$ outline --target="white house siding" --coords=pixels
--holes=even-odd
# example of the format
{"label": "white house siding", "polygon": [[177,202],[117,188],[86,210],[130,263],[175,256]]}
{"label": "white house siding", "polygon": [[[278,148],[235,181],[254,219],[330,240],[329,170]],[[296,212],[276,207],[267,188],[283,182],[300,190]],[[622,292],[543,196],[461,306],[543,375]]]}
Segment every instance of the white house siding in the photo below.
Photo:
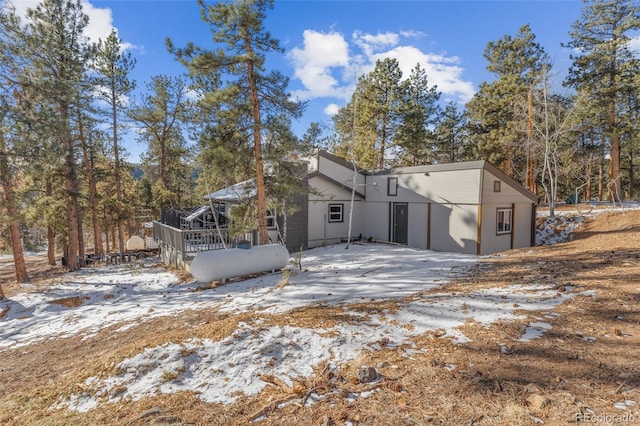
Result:
{"label": "white house siding", "polygon": [[362,236],[367,239],[370,238],[380,241],[389,241],[389,234],[390,210],[389,203],[381,202],[372,202],[366,201],[365,206],[362,210],[362,216],[360,216],[360,221],[362,224]]}
{"label": "white house siding", "polygon": [[[531,244],[531,223],[536,197],[495,167],[483,161],[412,167],[359,174],[356,190],[365,195],[365,199],[356,198],[353,224],[352,237],[361,236],[381,241],[393,241],[395,237],[391,234],[393,203],[406,203],[408,207],[408,225],[407,244],[413,247],[444,251],[487,254],[515,248],[526,247]],[[312,174],[310,185],[322,194],[318,196],[311,195],[309,199],[309,247],[335,243],[346,238],[348,225],[348,212],[353,172],[347,163],[323,152],[312,159],[309,170]],[[497,235],[497,208],[510,208],[514,205],[512,234]],[[337,223],[328,223],[328,204],[339,203],[344,205],[344,221]],[[398,180],[395,195],[389,192],[389,178]],[[494,192],[494,181],[500,181],[500,192]],[[481,239],[478,235],[479,219],[481,223]]]}
{"label": "white house siding", "polygon": [[[532,221],[536,219],[531,217],[534,213],[534,206],[530,203],[515,204],[514,221],[514,248],[530,247],[532,244]],[[534,245],[535,241],[533,241]]]}
{"label": "white house siding", "polygon": [[[329,244],[334,244],[344,240],[348,237],[349,214],[351,196],[351,192],[343,188],[339,187],[318,176],[310,179],[308,184],[320,194],[309,194],[308,213],[308,247],[312,248]],[[351,237],[358,237],[362,232],[362,200],[356,196],[354,206]],[[328,217],[329,213],[328,209],[330,204],[343,204],[343,218],[342,222],[329,222]]]}
{"label": "white house siding", "polygon": [[[317,164],[315,165],[316,169],[310,169],[310,171],[317,171],[324,175],[329,177],[338,183],[346,186],[352,189],[353,183],[353,175],[354,171],[350,164],[337,158],[336,161],[326,157],[327,154],[321,154],[316,157]],[[356,191],[364,192],[363,187],[365,182],[365,178],[362,174],[358,173],[356,177]],[[341,163],[335,162],[339,160]]]}
{"label": "white house siding", "polygon": [[[408,246],[426,249],[430,243],[429,248],[440,251],[454,251],[468,253],[476,253],[477,249],[476,239],[477,231],[477,204],[480,197],[479,182],[481,174],[479,169],[467,169],[445,170],[440,166],[428,166],[429,174],[425,175],[427,168],[422,167],[399,169],[390,172],[367,176],[366,187],[366,203],[363,231],[363,235],[372,237],[378,240],[387,241],[394,238],[390,233],[391,220],[390,216],[393,203],[408,203]],[[389,195],[389,178],[398,178],[397,196]],[[429,204],[431,204],[431,223],[429,223]],[[429,228],[432,235],[428,236]]]}
{"label": "white house siding", "polygon": [[[474,204],[479,202],[479,189],[480,169],[472,169],[468,170],[430,171],[427,177],[424,171],[412,173],[390,173],[367,176],[366,187],[366,193],[367,201],[404,202],[421,202]],[[398,186],[397,196],[388,196],[388,178],[398,178]]]}
{"label": "white house siding", "polygon": [[[482,222],[481,254],[487,254],[516,248],[529,247],[531,243],[531,236],[532,218],[535,202],[533,194],[528,193],[522,189],[518,190],[509,182],[485,169],[483,179]],[[513,244],[511,234],[497,234],[497,210],[503,208],[511,208],[514,207],[512,220]],[[500,181],[500,191],[495,193],[494,188],[495,181]]]}
{"label": "white house siding", "polygon": [[[488,170],[484,170],[482,190],[483,190],[482,201],[483,204],[495,205],[499,204],[509,206],[513,203],[518,203],[525,202],[534,203],[531,200],[503,179],[499,178]],[[494,181],[500,181],[500,192],[494,192]]]}
{"label": "white house siding", "polygon": [[477,251],[477,231],[478,207],[474,204],[432,204],[431,211],[431,221],[430,228],[431,232],[430,245],[430,249],[437,251],[452,252],[457,252],[469,254],[475,254]]}
{"label": "white house siding", "polygon": [[512,204],[508,203],[502,204],[485,204],[482,208],[482,228],[481,249],[479,254],[488,254],[511,249],[511,234],[497,234],[497,210],[500,208],[511,208]]}
{"label": "white house siding", "polygon": [[427,249],[428,233],[428,203],[410,203],[408,207],[408,226],[409,230],[408,235],[408,246],[424,249]]}

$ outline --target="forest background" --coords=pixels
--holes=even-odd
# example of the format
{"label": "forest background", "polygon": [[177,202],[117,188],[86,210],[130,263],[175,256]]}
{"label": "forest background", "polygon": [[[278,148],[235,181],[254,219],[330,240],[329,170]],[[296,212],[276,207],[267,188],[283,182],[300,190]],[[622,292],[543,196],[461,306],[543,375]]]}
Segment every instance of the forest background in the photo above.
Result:
{"label": "forest background", "polygon": [[[286,53],[263,23],[275,5],[269,0],[208,3],[200,1],[202,24],[209,27],[213,36],[209,45],[177,44],[167,38],[166,49],[185,67],[182,76],[158,75],[143,83],[146,89],[135,102],[125,102],[138,83],[130,77],[137,61],[114,30],[108,38],[92,44],[83,32],[89,22],[78,0],[44,0],[19,17],[10,3],[3,3],[0,19],[0,119],[0,180],[2,184],[2,246],[13,253],[18,283],[29,280],[23,257],[24,247],[46,242],[51,264],[61,250],[69,271],[81,268],[87,246],[97,253],[123,250],[127,235],[136,234],[141,221],[157,218],[162,207],[183,208],[201,204],[205,193],[248,179],[256,179],[257,198],[244,210],[246,225],[256,227],[265,241],[267,209],[287,207],[288,195],[304,181],[290,162],[322,147],[366,169],[487,159],[552,205],[574,194],[583,199],[619,202],[638,198],[638,95],[640,87],[640,56],[631,45],[640,32],[640,4],[627,0],[585,1],[580,18],[571,26],[565,47],[573,51],[561,94],[551,82],[558,71],[528,24],[487,44],[483,55],[494,80],[484,82],[466,105],[442,101],[442,94],[419,65],[404,76],[396,59],[389,57],[378,60],[373,71],[354,76],[356,89],[328,126],[314,121],[300,138],[292,130],[292,122],[303,115],[306,104],[288,94],[289,79],[280,72],[265,68],[265,56]],[[122,135],[132,127],[144,149],[139,166],[123,160]],[[188,147],[187,138],[198,143]],[[34,229],[47,230],[34,236]]]}

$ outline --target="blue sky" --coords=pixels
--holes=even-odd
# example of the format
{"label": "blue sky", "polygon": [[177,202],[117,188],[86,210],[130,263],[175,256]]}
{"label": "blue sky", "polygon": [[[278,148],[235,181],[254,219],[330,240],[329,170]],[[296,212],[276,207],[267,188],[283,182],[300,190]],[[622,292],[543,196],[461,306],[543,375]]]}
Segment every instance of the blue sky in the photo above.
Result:
{"label": "blue sky", "polygon": [[[426,71],[431,84],[436,84],[444,102],[452,100],[462,105],[469,100],[481,82],[494,78],[487,70],[483,53],[487,43],[508,34],[513,36],[523,24],[529,23],[540,44],[554,60],[558,86],[569,67],[569,53],[560,43],[569,41],[570,25],[579,18],[583,4],[580,0],[550,1],[376,1],[372,0],[338,1],[276,0],[274,8],[269,13],[265,26],[286,50],[286,54],[270,56],[266,65],[268,69],[277,69],[289,77],[291,94],[309,103],[303,117],[294,126],[295,133],[300,137],[312,121],[329,124],[333,113],[350,98],[356,76],[371,70],[376,60],[389,56],[397,58],[405,75],[419,62]],[[152,76],[161,74],[176,75],[185,71],[165,49],[165,38],[170,37],[176,46],[181,47],[192,41],[205,48],[213,47],[210,29],[201,21],[199,8],[195,0],[83,0],[83,8],[91,19],[86,34],[94,40],[105,38],[114,26],[137,62],[133,75],[141,91]],[[130,161],[137,161],[141,148],[132,136],[125,138]],[[13,0],[19,13],[37,4],[36,0]]]}

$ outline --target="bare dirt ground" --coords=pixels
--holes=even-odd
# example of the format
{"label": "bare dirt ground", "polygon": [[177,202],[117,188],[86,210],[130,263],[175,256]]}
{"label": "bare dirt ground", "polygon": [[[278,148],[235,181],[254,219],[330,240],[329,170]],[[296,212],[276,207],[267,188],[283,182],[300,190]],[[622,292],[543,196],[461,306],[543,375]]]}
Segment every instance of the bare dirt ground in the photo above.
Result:
{"label": "bare dirt ground", "polygon": [[[415,340],[421,351],[407,357],[403,348],[384,348],[380,351],[368,353],[335,371],[320,365],[314,378],[303,379],[290,388],[275,379],[260,395],[227,406],[205,403],[189,392],[159,396],[129,403],[107,404],[85,413],[49,409],[60,396],[80,392],[86,377],[109,373],[119,361],[148,347],[193,336],[220,339],[232,333],[239,321],[253,323],[252,315],[220,315],[214,312],[187,312],[182,318],[162,319],[141,323],[125,334],[106,328],[99,335],[83,340],[79,337],[51,341],[0,352],[0,425],[182,425],[245,425],[258,418],[257,425],[504,425],[565,425],[579,422],[606,424],[640,424],[640,210],[621,213],[603,213],[579,229],[572,242],[501,253],[484,259],[468,277],[458,279],[438,291],[466,293],[476,290],[522,283],[554,284],[560,293],[570,286],[577,292],[591,292],[571,298],[548,313],[522,312],[528,319],[499,323],[487,328],[473,322],[465,324],[462,331],[473,340],[465,344],[454,344],[446,337],[432,332]],[[320,323],[325,326],[340,320],[341,308],[311,308],[265,318],[264,326],[275,323],[313,327]],[[527,342],[518,340],[528,323],[542,316],[553,327],[540,338]],[[371,385],[359,384],[354,375],[361,364],[376,365],[384,379]],[[355,307],[364,311],[377,312],[390,307],[391,302]],[[350,401],[348,394],[374,390],[368,397]],[[311,392],[324,396],[312,405],[304,405]],[[5,293],[10,296],[14,286],[4,283]]]}

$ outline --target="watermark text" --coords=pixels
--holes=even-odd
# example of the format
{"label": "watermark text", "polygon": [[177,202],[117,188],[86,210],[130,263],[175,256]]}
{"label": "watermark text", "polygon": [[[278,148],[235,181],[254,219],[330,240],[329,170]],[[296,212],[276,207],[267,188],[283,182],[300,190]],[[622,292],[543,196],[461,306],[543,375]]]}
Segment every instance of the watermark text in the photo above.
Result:
{"label": "watermark text", "polygon": [[574,420],[578,423],[608,424],[625,424],[636,423],[636,421],[640,419],[633,415],[628,413],[624,414],[609,415],[605,414],[585,413],[577,413]]}

